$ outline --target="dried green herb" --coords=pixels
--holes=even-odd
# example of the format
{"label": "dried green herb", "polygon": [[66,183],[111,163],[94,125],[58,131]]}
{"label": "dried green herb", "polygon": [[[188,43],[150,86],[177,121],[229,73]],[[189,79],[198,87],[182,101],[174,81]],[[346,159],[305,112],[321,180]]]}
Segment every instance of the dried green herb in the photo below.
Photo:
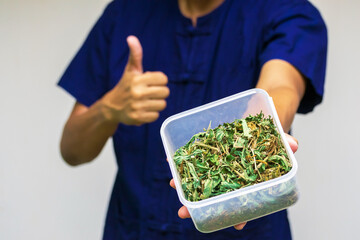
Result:
{"label": "dried green herb", "polygon": [[292,167],[279,134],[271,116],[265,117],[262,112],[254,116],[250,115],[243,119],[238,119],[231,123],[225,123],[211,130],[211,125],[201,133],[195,134],[187,144],[177,150],[174,155],[174,160],[181,178],[182,187],[185,194],[185,198],[190,201],[198,201],[262,182],[279,177],[290,171]]}
{"label": "dried green herb", "polygon": [[290,180],[259,191],[256,191],[227,200],[224,202],[220,202],[202,207],[193,209],[192,216],[197,228],[202,232],[206,233],[215,231],[225,227],[227,227],[247,221],[284,209],[294,204],[298,198],[298,193],[295,184],[295,180],[294,178]]}

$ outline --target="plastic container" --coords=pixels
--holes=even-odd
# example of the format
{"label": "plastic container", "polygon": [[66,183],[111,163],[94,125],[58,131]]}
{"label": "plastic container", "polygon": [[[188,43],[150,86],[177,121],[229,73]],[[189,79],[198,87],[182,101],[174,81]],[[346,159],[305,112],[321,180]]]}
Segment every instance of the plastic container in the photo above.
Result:
{"label": "plastic container", "polygon": [[[295,178],[297,170],[297,163],[289,145],[286,140],[271,97],[264,90],[258,89],[252,89],[210,103],[178,114],[172,116],[165,120],[160,130],[162,139],[179,199],[183,205],[187,207],[195,226],[200,232],[207,233],[215,231],[267,215],[280,210],[287,208],[295,203],[298,198],[298,193]],[[192,202],[185,199],[183,190],[182,190],[180,177],[177,171],[173,156],[176,150],[187,143],[194,134],[201,132],[208,127],[210,121],[213,128],[220,124],[242,118],[259,113],[261,110],[266,116],[271,115],[281,136],[289,158],[292,163],[292,167],[291,171],[281,177],[213,197],[196,202]]]}

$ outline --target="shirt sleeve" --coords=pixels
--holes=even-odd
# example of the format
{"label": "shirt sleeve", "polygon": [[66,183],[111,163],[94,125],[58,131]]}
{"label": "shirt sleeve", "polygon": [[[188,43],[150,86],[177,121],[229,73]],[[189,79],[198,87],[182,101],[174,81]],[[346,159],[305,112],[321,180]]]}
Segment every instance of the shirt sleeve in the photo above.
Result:
{"label": "shirt sleeve", "polygon": [[82,46],[68,66],[63,75],[57,84],[72,95],[79,102],[87,106],[91,105],[105,94],[109,90],[108,75],[108,57],[111,33],[113,28],[115,15],[116,15],[115,6],[116,0],[108,5],[101,16],[93,27]]}
{"label": "shirt sleeve", "polygon": [[307,1],[291,1],[291,3],[284,4],[271,14],[268,20],[264,35],[264,43],[261,50],[260,59],[261,66],[268,61],[272,59],[281,59],[287,61],[300,71],[305,78],[307,82],[305,93],[298,110],[299,113],[306,113],[312,111],[314,107],[322,101],[324,90],[325,73],[327,50],[327,30],[324,22],[320,14],[316,8]]}

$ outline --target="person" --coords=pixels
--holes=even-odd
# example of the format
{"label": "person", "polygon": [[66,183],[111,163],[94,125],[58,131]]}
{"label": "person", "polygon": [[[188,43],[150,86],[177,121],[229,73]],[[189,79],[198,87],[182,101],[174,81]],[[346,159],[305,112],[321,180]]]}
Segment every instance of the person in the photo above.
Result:
{"label": "person", "polygon": [[[198,232],[189,218],[186,208],[182,207],[174,190],[169,187],[171,176],[159,133],[162,122],[169,116],[254,87],[265,89],[273,99],[284,130],[289,132],[295,113],[309,113],[322,99],[325,74],[327,43],[327,32],[325,24],[318,10],[306,0],[257,0],[253,1],[217,0],[115,0],[108,5],[58,83],[77,100],[65,125],[60,145],[62,157],[72,166],[89,162],[96,158],[109,138],[112,138],[118,167],[105,224],[103,239],[173,239],[292,239],[286,210],[275,213],[237,226],[241,231],[231,228],[207,234]],[[296,144],[290,139],[292,147],[296,149]]]}

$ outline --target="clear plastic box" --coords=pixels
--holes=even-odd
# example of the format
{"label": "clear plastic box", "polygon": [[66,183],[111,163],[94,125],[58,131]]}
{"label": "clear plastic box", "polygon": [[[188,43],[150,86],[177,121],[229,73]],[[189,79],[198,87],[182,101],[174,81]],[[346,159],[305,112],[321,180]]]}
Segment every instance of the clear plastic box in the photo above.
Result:
{"label": "clear plastic box", "polygon": [[[178,114],[172,116],[165,120],[160,130],[161,136],[168,160],[173,178],[175,182],[177,194],[182,204],[187,207],[195,226],[200,232],[207,233],[215,231],[264,216],[283,209],[287,208],[295,203],[298,198],[298,193],[295,180],[297,169],[297,162],[286,140],[271,97],[264,90],[258,89],[252,89],[210,103]],[[254,115],[259,114],[261,110],[265,116],[271,115],[274,120],[274,122],[281,137],[292,165],[291,171],[280,177],[265,182],[250,186],[217,196],[206,199],[196,202],[192,202],[185,199],[183,190],[182,190],[180,177],[177,171],[173,156],[176,150],[187,143],[194,134],[201,132],[211,123],[213,128],[223,123],[232,122],[236,119],[247,117],[249,114]]]}

